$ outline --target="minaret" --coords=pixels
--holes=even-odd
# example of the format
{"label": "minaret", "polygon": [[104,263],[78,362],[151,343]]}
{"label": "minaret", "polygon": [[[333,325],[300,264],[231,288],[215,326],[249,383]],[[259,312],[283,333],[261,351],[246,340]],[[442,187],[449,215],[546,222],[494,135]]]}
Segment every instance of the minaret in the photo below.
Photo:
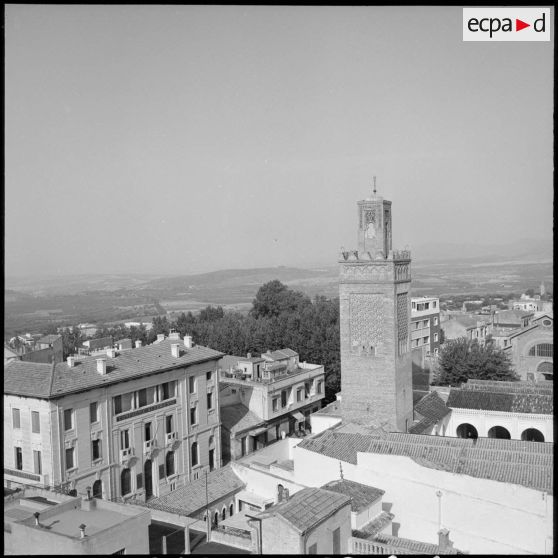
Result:
{"label": "minaret", "polygon": [[374,177],[374,189],[371,197],[358,202],[358,250],[340,252],[340,282],[341,408],[344,421],[381,426],[390,431],[405,431],[412,422],[412,373],[410,347],[410,306],[411,266],[410,251],[392,251],[391,202],[377,195]]}

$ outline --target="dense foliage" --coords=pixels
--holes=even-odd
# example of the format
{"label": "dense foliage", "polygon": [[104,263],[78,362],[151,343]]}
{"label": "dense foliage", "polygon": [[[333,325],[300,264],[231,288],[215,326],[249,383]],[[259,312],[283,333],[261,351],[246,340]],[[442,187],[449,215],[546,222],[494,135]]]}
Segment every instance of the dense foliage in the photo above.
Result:
{"label": "dense foliage", "polygon": [[437,375],[433,384],[447,386],[457,386],[469,379],[511,381],[519,379],[513,371],[508,355],[493,344],[489,342],[483,345],[479,344],[477,340],[470,340],[465,337],[446,341],[441,347],[439,356]]}
{"label": "dense foliage", "polygon": [[148,333],[144,326],[127,328],[122,325],[111,328],[100,328],[94,338],[112,336],[115,341],[124,338],[131,338],[134,343],[138,338],[145,344],[152,343],[161,332],[167,336],[172,328],[183,336],[189,333],[197,344],[207,346],[227,354],[244,355],[249,352],[255,354],[287,347],[299,352],[300,360],[324,365],[326,374],[326,402],[332,401],[340,388],[339,305],[338,300],[319,296],[312,300],[302,293],[290,289],[279,281],[275,280],[263,285],[258,291],[248,315],[225,310],[220,306],[208,306],[198,314],[182,313],[172,322],[165,316],[153,318],[153,327]]}

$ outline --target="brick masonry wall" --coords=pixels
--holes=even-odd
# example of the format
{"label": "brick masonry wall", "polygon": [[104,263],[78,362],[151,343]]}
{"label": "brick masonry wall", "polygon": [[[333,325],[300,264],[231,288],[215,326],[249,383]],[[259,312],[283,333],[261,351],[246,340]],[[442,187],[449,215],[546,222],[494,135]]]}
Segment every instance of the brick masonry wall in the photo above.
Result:
{"label": "brick masonry wall", "polygon": [[[342,410],[344,419],[349,422],[382,425],[391,430],[405,430],[405,420],[412,421],[412,386],[410,348],[407,340],[408,353],[398,357],[396,307],[397,294],[407,294],[407,330],[410,337],[410,280],[397,283],[393,280],[394,264],[387,259],[377,262],[367,262],[366,267],[350,262],[341,263],[340,296],[340,319]],[[375,355],[357,354],[352,345],[357,330],[364,331],[375,346]],[[358,279],[344,279],[344,268],[361,268],[352,276]],[[387,269],[383,280],[378,280],[374,267]],[[364,314],[358,310],[358,305],[365,305],[369,310]]]}

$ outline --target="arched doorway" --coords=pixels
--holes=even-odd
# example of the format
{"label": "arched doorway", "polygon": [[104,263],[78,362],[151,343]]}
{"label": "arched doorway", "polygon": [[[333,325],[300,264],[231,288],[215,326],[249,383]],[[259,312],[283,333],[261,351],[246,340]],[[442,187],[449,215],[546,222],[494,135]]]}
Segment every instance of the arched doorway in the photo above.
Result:
{"label": "arched doorway", "polygon": [[144,483],[146,498],[150,498],[153,494],[152,466],[152,461],[148,459],[145,461],[144,468]]}
{"label": "arched doorway", "polygon": [[490,438],[507,439],[511,439],[511,436],[509,431],[505,428],[501,426],[495,426],[491,428],[490,428],[488,432],[488,437]]}
{"label": "arched doorway", "polygon": [[527,441],[540,442],[544,442],[544,435],[538,430],[533,428],[529,428],[524,431],[521,435],[521,440]]}
{"label": "arched doorway", "polygon": [[457,427],[456,432],[457,437],[464,438],[478,439],[478,433],[476,428],[472,425],[468,423],[462,423]]}
{"label": "arched doorway", "polygon": [[101,499],[102,497],[102,482],[101,480],[97,480],[93,483],[92,490],[92,497],[95,498]]}

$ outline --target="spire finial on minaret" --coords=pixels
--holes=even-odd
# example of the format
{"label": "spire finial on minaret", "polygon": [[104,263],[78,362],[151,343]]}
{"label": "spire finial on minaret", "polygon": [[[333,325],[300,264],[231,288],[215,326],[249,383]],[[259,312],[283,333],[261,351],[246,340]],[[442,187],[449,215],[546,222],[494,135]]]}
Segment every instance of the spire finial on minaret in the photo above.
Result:
{"label": "spire finial on minaret", "polygon": [[373,190],[373,194],[376,195],[376,176],[373,176],[373,183],[374,185]]}

